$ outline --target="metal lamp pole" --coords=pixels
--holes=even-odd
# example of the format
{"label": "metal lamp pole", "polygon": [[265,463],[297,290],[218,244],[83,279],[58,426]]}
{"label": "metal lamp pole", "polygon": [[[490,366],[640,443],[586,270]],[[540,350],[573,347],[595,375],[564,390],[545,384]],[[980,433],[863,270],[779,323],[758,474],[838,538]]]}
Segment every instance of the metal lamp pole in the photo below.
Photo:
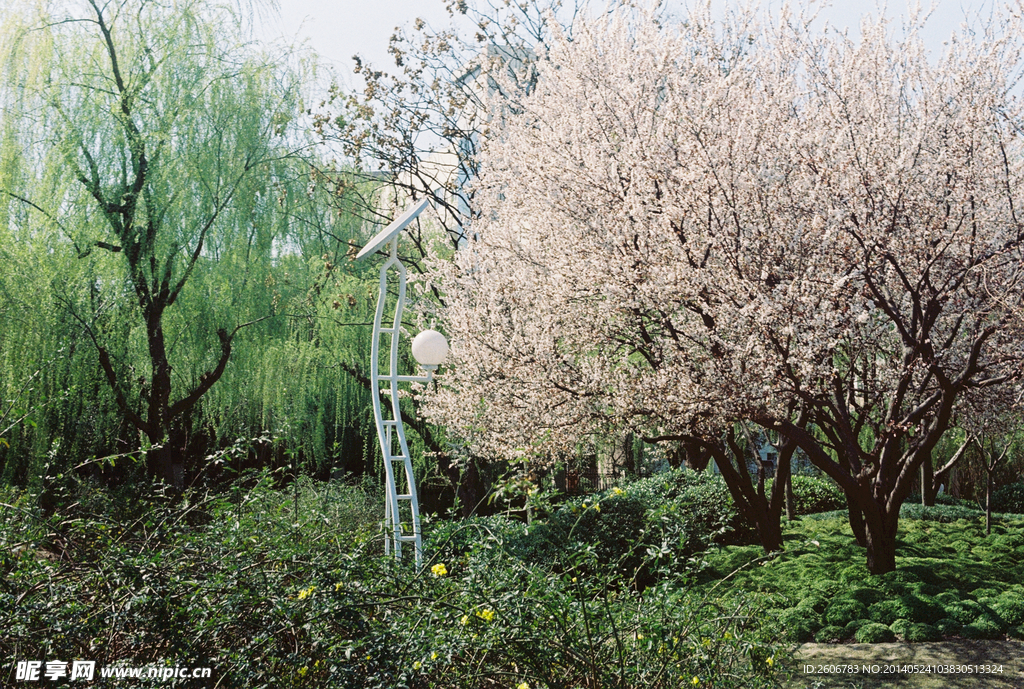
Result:
{"label": "metal lamp pole", "polygon": [[[425,375],[399,375],[398,367],[401,320],[406,295],[406,269],[398,257],[398,235],[428,206],[428,199],[423,199],[412,206],[371,240],[355,257],[359,260],[389,246],[389,257],[380,270],[379,294],[374,320],[371,351],[371,395],[375,422],[384,464],[386,484],[385,509],[386,532],[385,553],[394,553],[396,559],[402,559],[402,546],[407,543],[413,546],[417,569],[422,566],[422,541],[417,494],[412,464],[400,408],[399,383],[428,383],[448,352],[448,345],[443,335],[432,330],[422,331],[412,342],[413,355],[425,371]],[[388,327],[384,327],[384,315],[388,293],[388,276],[393,271],[397,280],[397,302]],[[380,348],[382,336],[390,336],[390,354],[386,373],[380,372]],[[395,474],[404,470],[403,492],[399,493]],[[409,532],[403,529],[403,505],[407,505]],[[383,405],[382,396],[390,396],[390,405]]]}

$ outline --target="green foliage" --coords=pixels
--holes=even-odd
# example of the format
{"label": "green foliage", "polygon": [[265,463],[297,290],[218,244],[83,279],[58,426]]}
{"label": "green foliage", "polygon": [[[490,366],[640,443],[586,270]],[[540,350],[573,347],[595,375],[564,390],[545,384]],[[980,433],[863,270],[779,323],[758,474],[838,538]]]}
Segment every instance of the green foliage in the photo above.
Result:
{"label": "green foliage", "polygon": [[821,627],[820,619],[813,609],[798,606],[781,611],[779,615],[779,620],[789,640],[794,642],[801,643],[813,640],[815,634]]}
{"label": "green foliage", "polygon": [[[312,79],[313,57],[266,50],[250,40],[242,16],[220,3],[192,0],[168,6],[131,0],[118,11],[99,2],[113,43],[106,44],[95,12],[84,3],[58,8],[61,21],[52,21],[25,4],[1,17],[0,104],[0,323],[0,480],[46,492],[46,478],[75,470],[116,485],[137,477],[126,454],[161,442],[168,431],[191,463],[188,479],[211,476],[201,470],[238,437],[268,436],[271,445],[232,459],[231,472],[252,461],[280,465],[289,451],[300,469],[326,475],[336,463],[360,472],[375,449],[368,391],[339,361],[358,373],[363,362],[376,289],[375,266],[348,261],[349,240],[360,244],[373,229],[352,214],[353,199],[374,199],[373,185],[347,184],[343,174],[311,177],[308,143],[298,128]],[[215,381],[194,403],[153,415],[149,403],[170,389],[164,411]],[[232,335],[230,361],[216,380],[224,352],[219,330]],[[115,51],[123,86],[117,79],[109,51]],[[111,372],[100,366],[107,353]]]}
{"label": "green foliage", "polygon": [[905,641],[912,642],[922,642],[939,641],[943,638],[943,634],[936,627],[932,625],[921,623],[911,622],[904,626],[903,631],[898,631],[893,628],[896,633],[903,637]]}
{"label": "green foliage", "polygon": [[947,505],[937,504],[933,506],[925,506],[918,503],[905,502],[901,507],[900,514],[901,519],[909,519],[933,521],[944,523],[950,523],[960,520],[972,520],[978,517],[979,509],[958,505]]}
{"label": "green foliage", "polygon": [[872,620],[885,624],[890,625],[897,619],[905,619],[912,622],[925,623],[930,624],[945,616],[943,607],[930,597],[917,594],[905,594],[895,599],[883,600],[871,605],[869,609],[869,615]]}
{"label": "green foliage", "polygon": [[994,599],[991,604],[994,611],[1009,625],[1018,626],[1024,624],[1024,597],[1018,593],[1010,592],[1004,592]]}
{"label": "green foliage", "polygon": [[846,629],[842,626],[828,625],[818,630],[814,635],[814,640],[819,643],[838,643],[847,637]]}
{"label": "green foliage", "polygon": [[993,491],[992,496],[992,512],[1020,514],[1024,514],[1024,482],[1017,482],[1002,486]]}
{"label": "green foliage", "polygon": [[[9,657],[65,657],[90,647],[90,656],[105,664],[123,660],[139,665],[177,657],[214,668],[219,687],[432,687],[515,686],[523,681],[533,688],[568,689],[581,686],[674,688],[694,683],[717,687],[774,687],[789,655],[777,637],[778,626],[752,598],[732,593],[711,598],[667,580],[639,594],[627,588],[619,575],[596,567],[594,549],[578,548],[555,569],[548,563],[528,563],[510,550],[509,536],[524,529],[503,519],[429,523],[430,558],[421,573],[382,554],[377,498],[351,486],[302,481],[297,513],[291,491],[277,492],[268,474],[251,476],[223,496],[188,495],[176,505],[142,495],[137,510],[122,511],[117,521],[104,511],[42,516],[29,495],[6,495],[0,516],[3,576],[0,649]],[[94,495],[90,509],[113,509],[113,502]],[[31,548],[11,553],[14,543],[31,543]],[[54,569],[55,558],[75,565]]]}
{"label": "green foliage", "polygon": [[864,604],[856,600],[852,600],[847,598],[837,598],[826,608],[824,619],[827,624],[832,625],[844,626],[853,620],[867,617],[868,611]]}
{"label": "green foliage", "polygon": [[[985,533],[984,519],[976,511],[974,520],[949,523],[930,519],[904,519],[897,551],[897,570],[883,575],[870,575],[858,560],[859,551],[844,515],[825,520],[820,514],[787,524],[784,531],[785,551],[778,557],[742,568],[757,557],[756,548],[727,547],[706,554],[707,568],[698,574],[699,586],[728,586],[778,597],[787,602],[781,606],[797,638],[808,639],[823,627],[843,627],[843,638],[850,638],[869,621],[887,626],[902,620],[904,638],[924,639],[935,635],[952,636],[985,614],[1003,630],[1018,624],[1024,609],[1024,588],[1018,582],[1024,579],[1024,522],[1008,522],[995,527],[991,535]],[[979,622],[971,632],[990,628],[989,623]],[[729,575],[727,585],[718,581]],[[823,635],[835,635],[833,629]]]}
{"label": "green foliage", "polygon": [[973,639],[996,639],[1001,638],[1006,627],[996,616],[986,612],[970,623],[965,625],[961,628],[960,633],[964,638]]}
{"label": "green foliage", "polygon": [[877,643],[890,642],[895,640],[895,634],[888,626],[875,622],[869,622],[858,628],[854,636],[855,640],[859,643]]}
{"label": "green foliage", "polygon": [[831,480],[823,477],[796,475],[791,478],[796,514],[801,515],[833,511],[843,509],[846,505],[846,499],[841,489]]}
{"label": "green foliage", "polygon": [[967,625],[983,613],[983,609],[976,601],[967,599],[949,603],[944,606],[945,618],[961,625]]}
{"label": "green foliage", "polygon": [[552,561],[568,568],[567,560],[575,548],[592,549],[597,567],[613,569],[642,588],[663,576],[677,576],[694,571],[701,566],[699,554],[715,544],[743,542],[751,537],[750,531],[740,520],[723,481],[710,473],[675,470],[594,495],[570,499],[552,510],[545,518],[536,518],[529,528],[515,527],[507,542],[508,549],[529,563]]}

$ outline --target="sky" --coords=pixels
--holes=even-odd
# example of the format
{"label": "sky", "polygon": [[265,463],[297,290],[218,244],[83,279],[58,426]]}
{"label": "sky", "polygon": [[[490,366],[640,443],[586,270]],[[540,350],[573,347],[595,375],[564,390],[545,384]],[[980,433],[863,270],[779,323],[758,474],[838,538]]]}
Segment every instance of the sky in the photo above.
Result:
{"label": "sky", "polygon": [[[357,53],[366,61],[380,68],[390,68],[394,66],[387,52],[388,41],[396,26],[408,26],[419,16],[436,28],[446,26],[449,19],[442,0],[279,0],[279,16],[266,16],[259,30],[265,40],[303,41],[335,69],[343,84],[353,86],[352,56]],[[924,38],[928,47],[936,52],[942,49],[942,43],[970,15],[991,9],[992,0],[938,0],[933,3],[921,2],[922,9],[935,8],[924,30]],[[868,11],[877,16],[876,5],[869,1],[840,0],[832,5],[823,7],[819,16],[837,28],[849,27],[855,34],[862,14]],[[886,15],[895,20],[908,15],[908,3],[904,0],[891,0]],[[684,11],[688,3],[681,0],[666,0],[671,9]],[[770,11],[781,6],[781,1],[761,2]]]}

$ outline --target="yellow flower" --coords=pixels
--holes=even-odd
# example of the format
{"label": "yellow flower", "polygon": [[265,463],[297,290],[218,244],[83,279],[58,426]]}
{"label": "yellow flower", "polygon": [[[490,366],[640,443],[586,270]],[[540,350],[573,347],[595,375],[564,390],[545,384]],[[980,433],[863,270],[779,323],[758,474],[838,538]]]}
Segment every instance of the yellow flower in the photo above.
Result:
{"label": "yellow flower", "polygon": [[299,600],[303,600],[309,597],[315,590],[317,586],[310,586],[309,588],[303,589],[299,591],[297,598]]}
{"label": "yellow flower", "polygon": [[440,563],[434,565],[431,569],[432,574],[437,577],[442,577],[446,576],[448,572],[444,563]]}
{"label": "yellow flower", "polygon": [[495,612],[487,608],[482,610],[478,611],[474,614],[482,619],[488,622],[492,621],[494,617]]}
{"label": "yellow flower", "polygon": [[422,667],[422,663],[419,661],[415,661],[412,666],[413,670],[418,670]]}
{"label": "yellow flower", "polygon": [[530,689],[530,685],[526,682],[524,681],[517,685],[516,689]]}
{"label": "yellow flower", "polygon": [[695,686],[699,685],[700,683],[699,677],[695,676],[694,676],[691,683]]}
{"label": "yellow flower", "polygon": [[612,490],[612,494],[617,496],[620,495],[624,494],[624,491],[620,488],[615,486]]}
{"label": "yellow flower", "polygon": [[731,633],[727,632],[726,631],[723,637],[726,640],[730,640],[732,637]]}
{"label": "yellow flower", "polygon": [[431,654],[431,660],[435,660],[439,657],[437,652],[435,651],[434,650]]}
{"label": "yellow flower", "polygon": [[469,616],[467,615],[463,615],[460,620],[461,624],[465,626],[469,623]]}
{"label": "yellow flower", "polygon": [[769,656],[766,660],[767,666],[772,667],[774,663],[774,658],[773,656]]}
{"label": "yellow flower", "polygon": [[335,585],[335,590],[336,592],[340,590],[341,589],[343,585],[341,582],[337,582]]}
{"label": "yellow flower", "polygon": [[595,503],[593,506],[593,509],[598,512],[600,512],[600,505],[599,503]]}

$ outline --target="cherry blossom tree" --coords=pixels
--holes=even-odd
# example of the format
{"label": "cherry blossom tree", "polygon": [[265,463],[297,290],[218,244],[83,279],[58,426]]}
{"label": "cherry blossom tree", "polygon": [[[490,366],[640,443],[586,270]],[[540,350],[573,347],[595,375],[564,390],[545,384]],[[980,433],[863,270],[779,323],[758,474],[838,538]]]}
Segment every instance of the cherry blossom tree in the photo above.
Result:
{"label": "cherry blossom tree", "polygon": [[472,241],[451,262],[435,261],[432,279],[446,300],[441,323],[451,337],[453,364],[427,402],[432,421],[447,425],[475,454],[543,462],[626,428],[655,441],[681,441],[712,456],[727,476],[744,461],[728,450],[736,424],[757,426],[799,448],[846,492],[852,526],[874,574],[894,570],[899,511],[922,464],[949,429],[957,400],[974,390],[1017,384],[1024,355],[1021,311],[1024,228],[1019,219],[1022,166],[1020,103],[1012,96],[1019,77],[1021,21],[1010,14],[999,19],[1003,31],[957,35],[942,56],[928,56],[912,23],[897,40],[886,23],[865,21],[859,42],[832,31],[810,33],[803,18],[786,15],[765,28],[746,12],[715,23],[706,11],[674,24],[646,10],[619,10],[576,22],[571,41],[557,32],[540,62],[536,89],[484,144]]}

